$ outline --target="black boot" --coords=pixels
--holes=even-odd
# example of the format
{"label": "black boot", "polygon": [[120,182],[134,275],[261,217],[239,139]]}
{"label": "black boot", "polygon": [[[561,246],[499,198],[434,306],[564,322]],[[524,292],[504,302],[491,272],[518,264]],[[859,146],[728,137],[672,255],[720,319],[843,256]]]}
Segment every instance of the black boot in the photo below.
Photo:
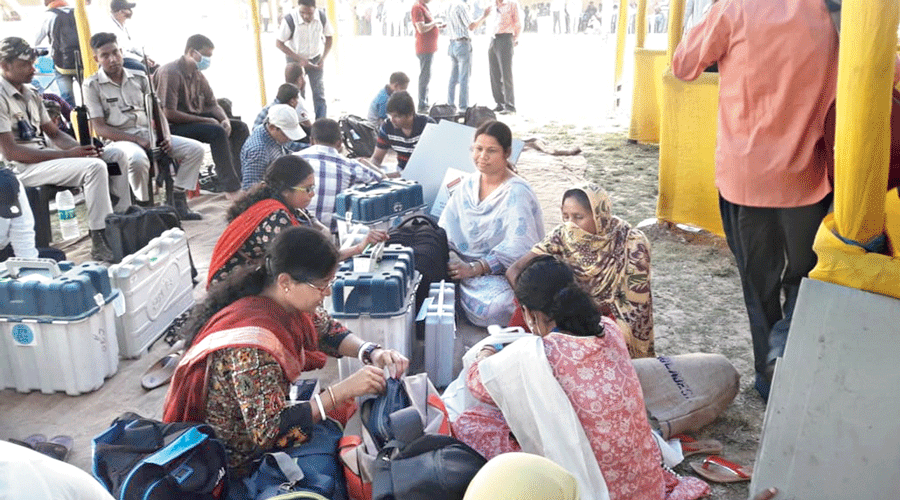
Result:
{"label": "black boot", "polygon": [[177,214],[181,220],[193,221],[202,219],[202,215],[191,211],[187,203],[186,194],[184,191],[175,191],[173,194],[173,205],[176,210]]}
{"label": "black boot", "polygon": [[102,229],[98,230],[89,230],[92,243],[91,256],[92,260],[108,262],[112,263],[115,259],[112,251],[107,244],[105,237],[105,230]]}

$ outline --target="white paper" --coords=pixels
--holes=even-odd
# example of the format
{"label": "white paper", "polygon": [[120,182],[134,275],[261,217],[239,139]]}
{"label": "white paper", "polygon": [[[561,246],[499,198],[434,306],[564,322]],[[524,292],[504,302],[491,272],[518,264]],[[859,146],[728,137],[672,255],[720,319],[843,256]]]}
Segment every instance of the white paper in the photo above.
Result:
{"label": "white paper", "polygon": [[431,209],[430,214],[436,218],[440,217],[448,201],[450,196],[461,182],[466,173],[454,168],[448,168],[445,174]]}

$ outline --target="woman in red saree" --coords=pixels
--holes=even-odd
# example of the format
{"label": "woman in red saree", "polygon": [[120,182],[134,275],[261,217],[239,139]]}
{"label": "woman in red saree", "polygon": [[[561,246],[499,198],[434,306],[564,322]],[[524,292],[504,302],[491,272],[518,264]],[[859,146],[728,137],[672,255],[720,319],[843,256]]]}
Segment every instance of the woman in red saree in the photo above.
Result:
{"label": "woman in red saree", "polygon": [[[307,161],[296,155],[287,155],[277,159],[268,167],[263,180],[232,205],[226,214],[229,224],[217,242],[213,252],[208,275],[208,287],[226,278],[232,271],[246,264],[258,262],[264,254],[266,246],[284,229],[295,226],[307,226],[321,231],[330,236],[330,231],[306,210],[316,191],[314,170]],[[340,253],[341,260],[361,253],[367,244],[373,244],[387,239],[386,233],[379,231],[370,231],[366,240]]]}
{"label": "woman in red saree", "polygon": [[[380,393],[386,385],[382,367],[389,367],[398,378],[407,368],[408,360],[398,353],[361,340],[321,309],[322,302],[330,293],[338,262],[338,252],[327,236],[316,230],[293,226],[280,232],[269,247],[262,265],[245,266],[236,270],[224,281],[212,287],[206,301],[195,309],[183,332],[188,349],[175,371],[164,405],[163,421],[202,421],[210,424],[227,448],[231,470],[239,477],[248,472],[252,461],[264,451],[298,445],[306,441],[312,426],[326,415],[359,395]],[[288,401],[291,383],[300,378],[302,372],[323,367],[327,356],[358,356],[366,366],[306,401],[291,405]]]}

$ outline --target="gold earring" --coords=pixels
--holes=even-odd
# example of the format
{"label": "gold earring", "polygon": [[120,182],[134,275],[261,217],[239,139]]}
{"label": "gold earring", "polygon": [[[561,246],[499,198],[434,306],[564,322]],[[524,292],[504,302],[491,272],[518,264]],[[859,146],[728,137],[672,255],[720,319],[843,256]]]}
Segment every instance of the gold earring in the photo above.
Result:
{"label": "gold earring", "polygon": [[284,288],[285,293],[289,292],[289,288],[287,287]]}

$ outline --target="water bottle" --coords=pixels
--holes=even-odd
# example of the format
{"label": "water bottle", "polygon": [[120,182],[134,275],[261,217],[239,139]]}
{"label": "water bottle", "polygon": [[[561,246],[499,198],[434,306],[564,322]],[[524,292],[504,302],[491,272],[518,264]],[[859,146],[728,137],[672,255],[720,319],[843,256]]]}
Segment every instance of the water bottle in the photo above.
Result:
{"label": "water bottle", "polygon": [[63,241],[79,237],[80,233],[78,221],[75,209],[75,203],[73,193],[69,190],[63,190],[56,193],[55,199],[59,220],[60,229]]}

